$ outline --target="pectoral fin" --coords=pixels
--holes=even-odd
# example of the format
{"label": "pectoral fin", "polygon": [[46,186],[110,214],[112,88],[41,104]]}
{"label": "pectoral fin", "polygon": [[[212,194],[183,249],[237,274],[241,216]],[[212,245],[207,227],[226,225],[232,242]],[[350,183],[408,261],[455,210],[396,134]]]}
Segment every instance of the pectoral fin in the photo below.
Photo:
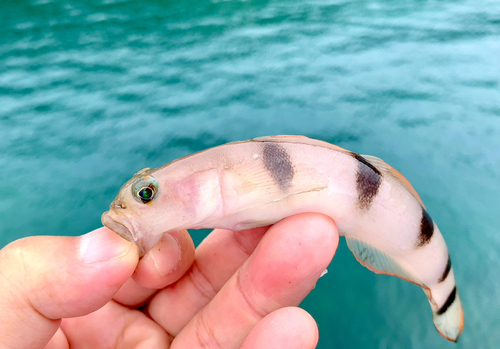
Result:
{"label": "pectoral fin", "polygon": [[349,248],[359,262],[370,270],[378,274],[382,274],[393,275],[416,284],[422,286],[421,281],[409,271],[393,259],[383,252],[377,249],[369,244],[357,239],[351,238],[346,238],[347,244]]}

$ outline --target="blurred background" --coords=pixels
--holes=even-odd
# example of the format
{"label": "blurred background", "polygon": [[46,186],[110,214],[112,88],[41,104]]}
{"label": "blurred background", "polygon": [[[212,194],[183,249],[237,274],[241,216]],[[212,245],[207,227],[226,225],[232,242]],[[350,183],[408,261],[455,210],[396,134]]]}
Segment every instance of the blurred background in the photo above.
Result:
{"label": "blurred background", "polygon": [[[458,344],[449,343],[434,330],[428,303],[419,287],[392,277],[375,275],[357,263],[342,240],[328,273],[301,305],[316,318],[320,332],[319,348],[497,348],[500,336],[500,2],[484,0],[445,1],[396,1],[278,0],[260,1],[186,0],[180,1],[2,0],[0,18],[0,247],[28,235],[80,235],[100,226],[100,218],[123,183],[142,167],[156,167],[176,158],[226,142],[276,134],[300,134],[331,142],[359,153],[381,157],[411,180],[447,240],[465,312],[465,328]],[[198,243],[208,232],[192,232]]]}

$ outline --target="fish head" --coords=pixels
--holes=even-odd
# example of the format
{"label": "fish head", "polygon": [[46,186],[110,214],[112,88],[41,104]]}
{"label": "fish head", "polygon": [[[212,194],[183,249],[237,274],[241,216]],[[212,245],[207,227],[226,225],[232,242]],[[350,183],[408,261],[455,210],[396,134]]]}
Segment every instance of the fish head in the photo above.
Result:
{"label": "fish head", "polygon": [[199,228],[220,206],[220,192],[217,171],[213,169],[206,171],[195,172],[174,170],[168,166],[160,169],[144,169],[138,172],[123,186],[110,206],[110,210],[104,213],[102,217],[102,223],[122,237],[136,244],[141,257],[155,245],[165,233],[191,228]]}
{"label": "fish head", "polygon": [[[136,173],[120,190],[118,194],[111,204],[109,210],[102,215],[102,223],[123,238],[136,244],[141,257],[155,245],[160,239],[163,233],[171,231],[179,223],[174,220],[173,224],[165,224],[165,216],[172,217],[176,217],[178,211],[171,205],[168,205],[169,201],[165,194],[165,190],[155,177],[152,169],[146,168]],[[172,205],[175,201],[170,200]]]}

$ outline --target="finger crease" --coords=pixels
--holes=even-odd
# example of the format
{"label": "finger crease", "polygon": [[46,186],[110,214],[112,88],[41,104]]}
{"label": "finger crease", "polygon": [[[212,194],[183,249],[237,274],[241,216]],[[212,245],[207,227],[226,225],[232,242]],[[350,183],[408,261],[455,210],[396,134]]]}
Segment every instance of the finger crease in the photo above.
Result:
{"label": "finger crease", "polygon": [[241,240],[241,234],[238,233],[240,232],[233,232],[233,237],[236,243],[236,247],[244,253],[247,257],[251,255],[253,252],[255,248],[255,246],[247,247]]}
{"label": "finger crease", "polygon": [[217,339],[212,327],[208,325],[205,319],[204,313],[200,312],[199,316],[197,317],[198,321],[198,326],[196,326],[197,330],[196,331],[196,335],[201,348],[212,349],[223,348]]}
{"label": "finger crease", "polygon": [[238,271],[237,274],[236,287],[239,292],[242,296],[242,297],[245,301],[249,309],[255,314],[258,319],[259,320],[263,318],[267,315],[269,314],[269,312],[257,306],[255,300],[254,302],[253,298],[248,292],[244,286],[243,288],[242,276],[240,271]]}
{"label": "finger crease", "polygon": [[204,297],[209,300],[210,300],[216,295],[217,291],[203,272],[195,259],[191,268],[190,278],[191,278],[193,284],[198,292]]}

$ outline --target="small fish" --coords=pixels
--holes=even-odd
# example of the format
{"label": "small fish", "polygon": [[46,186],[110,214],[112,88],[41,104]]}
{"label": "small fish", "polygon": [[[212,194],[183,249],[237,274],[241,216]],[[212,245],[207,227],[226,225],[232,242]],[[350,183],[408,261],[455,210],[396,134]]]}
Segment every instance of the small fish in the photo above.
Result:
{"label": "small fish", "polygon": [[448,251],[443,237],[411,184],[398,172],[378,158],[357,154],[331,144],[301,136],[273,136],[226,144],[179,159],[156,169],[143,169],[124,185],[108,211],[102,217],[103,224],[126,239],[135,242],[142,256],[156,244],[164,233],[185,229],[218,228],[241,230],[272,224],[286,217],[303,212],[318,212],[331,217],[337,225],[340,235],[345,236],[349,248],[360,263],[376,273],[394,275],[420,286],[427,296],[432,310],[434,324],[440,334],[448,340],[457,341],[463,327],[463,312]]}

